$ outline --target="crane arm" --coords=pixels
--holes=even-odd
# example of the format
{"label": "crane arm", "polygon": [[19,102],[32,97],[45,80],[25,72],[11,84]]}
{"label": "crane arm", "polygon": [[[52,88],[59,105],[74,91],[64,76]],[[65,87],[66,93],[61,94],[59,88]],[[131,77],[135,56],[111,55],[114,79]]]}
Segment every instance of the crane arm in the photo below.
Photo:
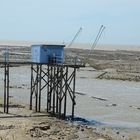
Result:
{"label": "crane arm", "polygon": [[96,46],[105,28],[105,26],[101,25],[101,26],[97,35],[91,47],[91,49],[89,53],[89,55],[90,55],[92,51],[92,49],[93,51]]}
{"label": "crane arm", "polygon": [[67,47],[70,47],[74,42],[78,36],[81,32],[82,31],[82,27],[80,27],[80,28],[71,41],[68,45]]}

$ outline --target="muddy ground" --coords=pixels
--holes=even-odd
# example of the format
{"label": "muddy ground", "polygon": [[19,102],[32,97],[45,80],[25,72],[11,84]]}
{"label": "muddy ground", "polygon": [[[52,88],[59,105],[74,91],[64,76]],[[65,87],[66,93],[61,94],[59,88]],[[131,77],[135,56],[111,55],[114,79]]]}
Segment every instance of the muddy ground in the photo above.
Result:
{"label": "muddy ground", "polygon": [[13,106],[10,110],[11,113],[7,114],[3,114],[1,111],[0,118],[0,139],[3,140],[30,140],[59,140],[57,139],[64,140],[75,140],[73,139],[82,140],[80,139],[89,140],[112,140],[112,138],[106,134],[102,134],[101,132],[97,132],[96,128],[93,128],[87,125],[82,125],[71,122],[70,121],[60,120],[54,117],[52,117],[48,114],[44,112],[40,113],[35,113],[34,111],[30,111],[27,106],[17,104],[15,105],[10,105]]}
{"label": "muddy ground", "polygon": [[70,48],[65,50],[67,57],[71,57],[72,56],[73,58],[78,59],[85,63],[85,65],[89,65],[93,67],[94,69],[98,71],[102,71],[102,72],[101,76],[96,77],[98,78],[103,79],[110,79],[121,80],[136,81],[140,81],[140,52],[138,51],[134,51],[118,50],[114,51],[96,50],[90,52],[89,50],[78,49],[74,49]]}

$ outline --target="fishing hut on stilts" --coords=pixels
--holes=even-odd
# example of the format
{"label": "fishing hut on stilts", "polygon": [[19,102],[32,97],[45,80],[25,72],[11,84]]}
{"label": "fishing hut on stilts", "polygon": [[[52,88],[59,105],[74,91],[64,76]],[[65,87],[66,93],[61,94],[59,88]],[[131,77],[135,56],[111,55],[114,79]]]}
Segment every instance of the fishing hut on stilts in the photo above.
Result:
{"label": "fishing hut on stilts", "polygon": [[30,95],[30,110],[34,109],[36,113],[37,112],[41,112],[41,106],[45,107],[42,104],[42,94],[46,102],[46,111],[52,115],[61,118],[65,119],[67,114],[67,111],[68,101],[71,102],[71,107],[71,111],[69,109],[68,112],[71,112],[71,118],[73,119],[74,117],[74,110],[76,103],[75,89],[76,79],[76,70],[81,67],[85,67],[83,65],[73,64],[65,64],[64,61],[64,45],[46,45],[43,44],[39,45],[32,45],[31,48],[31,62],[12,62],[8,61],[2,62],[1,63],[4,67],[4,113],[8,113],[9,111],[9,98],[10,94],[9,87],[9,69],[11,64],[30,65],[31,67],[31,74]]}

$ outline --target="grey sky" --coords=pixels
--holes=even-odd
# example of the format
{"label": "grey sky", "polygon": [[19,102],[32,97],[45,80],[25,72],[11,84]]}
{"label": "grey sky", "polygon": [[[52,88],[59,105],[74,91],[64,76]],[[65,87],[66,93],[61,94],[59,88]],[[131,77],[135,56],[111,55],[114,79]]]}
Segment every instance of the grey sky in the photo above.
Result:
{"label": "grey sky", "polygon": [[60,1],[52,0],[0,0],[0,23],[1,27],[0,36],[0,40],[22,40],[45,41],[70,41],[76,32],[80,27],[83,27],[83,31],[77,40],[77,42],[90,42],[93,37],[94,39],[102,23],[106,28],[99,43],[106,44],[140,44],[140,1],[138,0],[77,0],[58,0]]}

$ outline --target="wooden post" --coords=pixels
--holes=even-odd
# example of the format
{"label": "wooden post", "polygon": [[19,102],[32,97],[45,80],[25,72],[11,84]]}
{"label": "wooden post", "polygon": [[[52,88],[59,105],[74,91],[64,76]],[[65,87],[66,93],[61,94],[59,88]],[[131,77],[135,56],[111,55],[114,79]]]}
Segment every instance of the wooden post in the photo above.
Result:
{"label": "wooden post", "polygon": [[49,99],[50,101],[49,92],[50,86],[49,88],[50,80],[50,74],[49,70],[50,72],[49,68],[49,64],[47,68],[48,78],[47,79],[48,83],[47,88],[47,112],[49,112],[49,105],[50,102]]}
{"label": "wooden post", "polygon": [[9,111],[9,63],[5,62],[4,65],[4,113],[8,113]]}
{"label": "wooden post", "polygon": [[31,85],[30,90],[30,110],[32,110],[32,102],[33,90],[33,64],[31,64],[31,80],[30,87]]}
{"label": "wooden post", "polygon": [[54,74],[53,79],[53,115],[55,114],[55,110],[56,106],[55,108],[55,102],[56,90],[55,91],[56,87],[56,78],[55,71],[55,67],[54,65],[54,69],[53,76]]}
{"label": "wooden post", "polygon": [[66,67],[66,70],[65,77],[66,75],[65,80],[65,90],[64,95],[65,93],[64,98],[64,120],[66,116],[66,109],[67,101],[67,97],[68,83],[68,67]]}
{"label": "wooden post", "polygon": [[5,62],[4,67],[4,113],[6,113],[6,101],[7,103],[6,99],[7,97],[6,90],[6,81],[7,83],[6,74],[7,68],[5,67],[7,67]]}
{"label": "wooden post", "polygon": [[36,75],[37,73],[36,77],[37,75],[36,80],[36,84],[35,95],[36,99],[35,104],[35,110],[37,113],[38,109],[38,86],[39,76],[38,78],[39,70],[39,65],[37,63],[37,70]]}
{"label": "wooden post", "polygon": [[61,65],[60,74],[60,86],[59,99],[59,118],[61,118],[61,112],[62,102],[62,98],[61,100],[62,96],[62,89],[63,79],[62,81],[63,73],[63,67]]}
{"label": "wooden post", "polygon": [[40,113],[41,105],[41,84],[42,74],[41,76],[42,70],[42,64],[40,64],[39,69],[39,104],[38,109],[40,110],[38,110]]}
{"label": "wooden post", "polygon": [[76,68],[74,68],[74,71],[73,75],[74,73],[73,78],[73,94],[72,107],[72,120],[74,117],[74,108],[76,103],[75,102],[75,89],[76,75]]}
{"label": "wooden post", "polygon": [[5,113],[9,113],[9,63],[7,63],[7,112]]}
{"label": "wooden post", "polygon": [[56,80],[56,114],[58,114],[58,110],[60,110],[58,108],[59,104],[58,106],[59,100],[59,96],[58,98],[59,94],[58,95],[59,91],[59,86],[58,88],[59,82],[59,77],[60,79],[59,74],[59,67],[57,67],[57,71]]}

